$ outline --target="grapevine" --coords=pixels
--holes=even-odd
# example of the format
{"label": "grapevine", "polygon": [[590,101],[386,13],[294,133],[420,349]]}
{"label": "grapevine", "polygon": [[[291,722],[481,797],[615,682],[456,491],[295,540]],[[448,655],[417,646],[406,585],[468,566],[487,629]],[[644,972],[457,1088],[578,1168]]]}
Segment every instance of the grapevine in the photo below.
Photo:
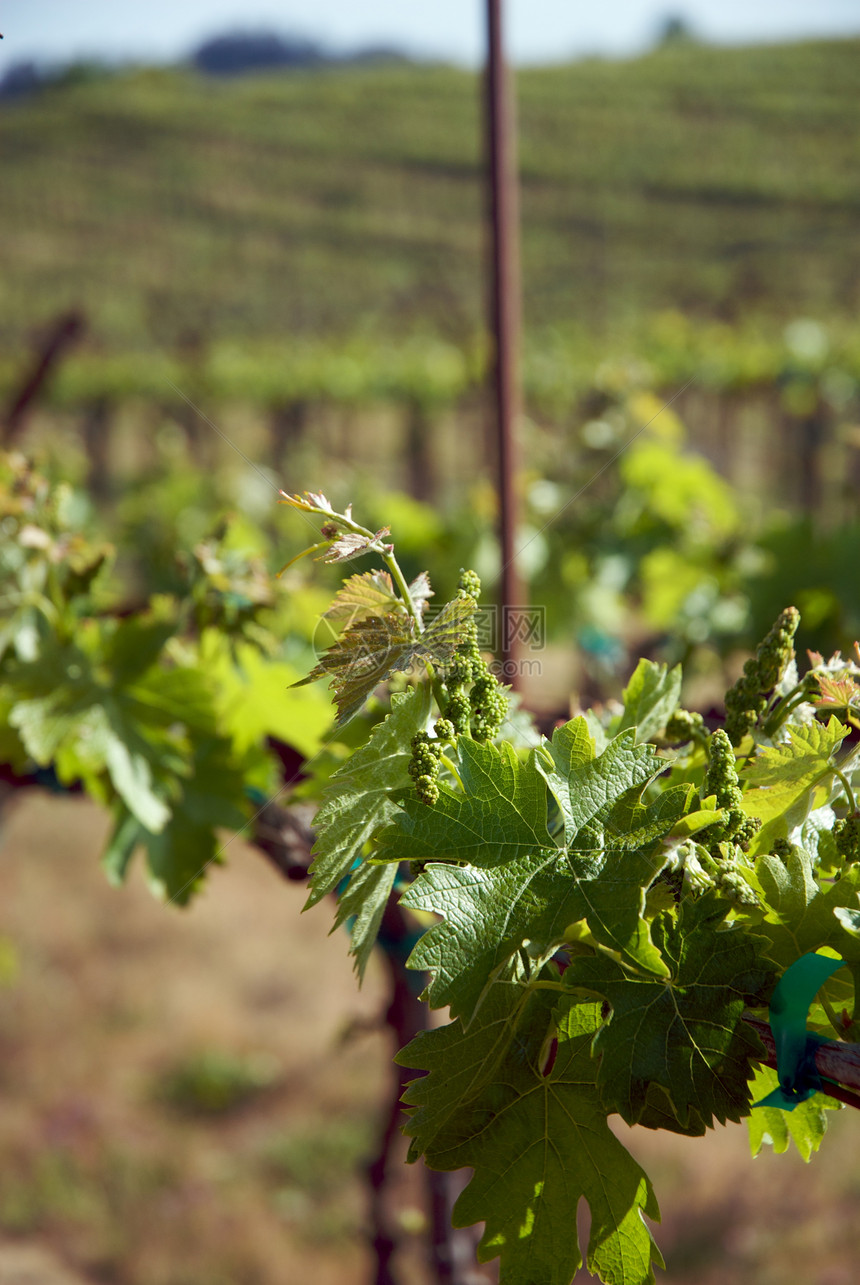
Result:
{"label": "grapevine", "polygon": [[[504,695],[477,647],[473,612],[481,586],[466,572],[451,607],[461,603],[445,657],[423,650],[405,683],[392,686],[390,713],[382,726],[400,738],[414,790],[394,784],[359,846],[342,846],[333,819],[379,782],[380,759],[370,756],[364,773],[336,771],[318,822],[312,902],[345,879],[352,910],[351,883],[392,872],[368,897],[392,896],[394,870],[412,870],[399,904],[423,925],[408,965],[430,976],[424,997],[432,1008],[448,1008],[451,1021],[419,1033],[396,1059],[419,1075],[406,1091],[411,1156],[440,1169],[468,1168],[474,1173],[454,1212],[457,1224],[484,1223],[479,1259],[500,1258],[502,1285],[567,1285],[583,1263],[609,1285],[644,1285],[661,1259],[645,1220],[660,1216],[650,1181],[607,1126],[614,1113],[630,1124],[698,1136],[718,1123],[749,1120],[754,1151],[762,1146],[773,1053],[766,1015],[777,980],[805,952],[833,950],[860,976],[860,868],[857,864],[857,750],[848,738],[856,711],[857,685],[852,667],[815,656],[809,675],[796,679],[792,641],[800,618],[795,608],[785,609],[726,698],[726,726],[708,732],[701,715],[680,708],[681,672],[641,660],[625,691],[623,712],[611,720],[581,714],[529,748],[515,733]],[[853,1008],[853,985],[833,980],[810,1012],[811,1030],[842,1038],[854,1026],[833,1015]],[[830,1100],[818,1096],[793,1112],[789,1129],[805,1159],[819,1145]],[[337,704],[350,640],[344,635],[314,675],[330,674]],[[580,1248],[571,1210],[583,1196],[592,1208],[589,1242]],[[341,520],[322,497],[315,497],[335,528]],[[351,949],[366,952],[366,933]]]}
{"label": "grapevine", "polygon": [[[188,901],[220,854],[215,826],[236,830],[272,817],[273,760],[258,747],[262,736],[300,735],[312,712],[318,732],[307,743],[310,773],[331,715],[325,680],[336,711],[329,742],[350,724],[336,768],[309,780],[309,797],[317,799],[308,905],[336,897],[336,922],[347,926],[359,978],[395,916],[430,1008],[449,1010],[445,1024],[401,1023],[400,1067],[412,1161],[422,1155],[430,1169],[473,1173],[453,1212],[456,1225],[484,1224],[479,1258],[499,1258],[502,1285],[568,1285],[583,1263],[609,1285],[646,1285],[661,1260],[649,1226],[660,1213],[652,1183],[609,1126],[615,1114],[631,1125],[699,1137],[717,1124],[747,1120],[754,1152],[769,1138],[791,1136],[806,1159],[821,1143],[833,1099],[817,1094],[774,1123],[770,1004],[776,987],[799,958],[822,950],[845,961],[810,1006],[809,1031],[824,1040],[815,1065],[828,1067],[859,1031],[853,990],[860,975],[859,663],[811,653],[808,673],[798,676],[792,643],[800,616],[792,607],[783,612],[726,698],[726,726],[713,728],[681,706],[682,672],[643,659],[630,677],[618,713],[589,709],[540,738],[512,705],[477,642],[479,580],[464,571],[454,598],[429,614],[429,576],[405,579],[387,528],[365,528],[318,493],[282,497],[320,524],[320,538],[303,552],[332,563],[374,557],[383,565],[349,574],[325,616],[335,627],[334,641],[307,676],[272,658],[271,599],[255,568],[212,539],[186,560],[187,594],[155,597],[130,619],[110,603],[103,580],[112,550],[67,525],[62,495],[13,458],[3,474],[5,600],[0,668],[4,758],[12,770],[80,784],[114,814],[104,865],[115,882],[123,880],[136,849],[144,849],[151,886],[167,900]],[[591,1232],[582,1246],[571,1211],[583,1197],[591,1208]],[[265,693],[257,713],[248,710],[246,675]]]}

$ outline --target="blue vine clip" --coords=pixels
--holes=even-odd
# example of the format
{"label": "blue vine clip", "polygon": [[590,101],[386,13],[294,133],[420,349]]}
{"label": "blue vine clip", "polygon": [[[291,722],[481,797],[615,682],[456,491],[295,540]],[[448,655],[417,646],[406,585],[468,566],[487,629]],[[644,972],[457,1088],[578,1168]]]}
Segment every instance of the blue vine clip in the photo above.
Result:
{"label": "blue vine clip", "polygon": [[769,1017],[776,1048],[778,1087],[753,1106],[772,1107],[790,1111],[819,1091],[826,1091],[826,1083],[816,1069],[815,1060],[818,1049],[824,1044],[837,1042],[807,1030],[808,1011],[817,992],[828,978],[844,964],[845,960],[808,952],[789,967],[775,988],[770,1005]]}

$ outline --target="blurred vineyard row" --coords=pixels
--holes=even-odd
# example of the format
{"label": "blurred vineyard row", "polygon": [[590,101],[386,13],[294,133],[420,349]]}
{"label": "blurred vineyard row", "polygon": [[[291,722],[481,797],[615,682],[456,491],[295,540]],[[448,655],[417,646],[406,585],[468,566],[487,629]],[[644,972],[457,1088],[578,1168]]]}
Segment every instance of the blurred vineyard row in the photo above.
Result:
{"label": "blurred vineyard row", "polygon": [[[613,693],[638,653],[682,662],[701,703],[723,682],[733,655],[757,642],[781,608],[792,601],[804,613],[800,644],[847,649],[860,634],[860,331],[799,318],[771,334],[716,323],[700,324],[666,312],[645,329],[636,350],[607,360],[553,332],[529,349],[525,369],[520,565],[532,602],[545,607],[547,639],[581,661],[561,682],[597,697]],[[177,557],[200,556],[224,512],[241,515],[239,542],[273,572],[308,535],[284,522],[275,492],[320,486],[343,503],[353,500],[376,526],[390,525],[409,575],[428,567],[441,600],[453,592],[456,567],[474,564],[491,588],[498,566],[492,444],[482,390],[484,357],[481,351],[414,337],[396,345],[307,345],[282,351],[220,346],[159,360],[72,354],[47,383],[15,445],[35,452],[52,475],[84,483],[93,515],[118,545],[126,596],[185,592]],[[15,385],[9,368],[3,395]]]}
{"label": "blurred vineyard row", "polygon": [[[71,307],[82,309],[104,351],[171,350],[188,337],[293,344],[309,337],[398,336],[424,329],[460,344],[480,327],[484,309],[481,78],[451,67],[408,65],[241,77],[217,82],[183,69],[136,69],[51,88],[0,107],[0,339],[6,351],[17,351],[34,322]],[[857,240],[860,40],[749,48],[667,47],[628,61],[592,60],[520,71],[517,76],[525,318],[529,332],[576,320],[584,335],[600,335],[609,348],[645,314],[673,306],[698,317],[855,316],[860,306],[860,252]]]}
{"label": "blurred vineyard row", "polygon": [[[486,454],[480,423],[486,372],[486,344],[457,345],[419,334],[398,343],[295,341],[278,345],[200,344],[175,354],[72,352],[38,392],[41,431],[59,428],[67,440],[78,434],[93,447],[92,482],[100,495],[110,483],[97,472],[109,464],[109,437],[119,427],[145,442],[165,418],[184,426],[193,447],[205,457],[213,436],[203,417],[212,414],[223,429],[238,422],[261,451],[259,462],[289,469],[293,485],[299,450],[303,467],[334,456],[346,466],[373,470],[380,481],[407,488],[424,500],[458,492],[458,478],[474,476]],[[741,491],[840,518],[852,508],[860,473],[860,328],[800,318],[781,328],[695,322],[676,312],[665,312],[643,328],[635,344],[608,358],[603,343],[583,344],[557,328],[529,341],[524,358],[525,442],[529,461],[540,460],[541,434],[556,429],[567,451],[574,453],[624,445],[611,413],[633,396],[650,392],[679,411],[692,440]],[[0,398],[10,402],[28,367],[21,359],[0,364]]]}
{"label": "blurred vineyard row", "polygon": [[[462,346],[420,332],[397,342],[292,339],[255,345],[199,342],[175,353],[127,351],[116,354],[95,349],[71,354],[47,390],[46,404],[57,410],[74,410],[92,399],[163,398],[170,382],[220,403],[235,401],[265,410],[305,400],[357,407],[382,403],[413,403],[430,411],[457,408],[486,380],[486,347],[480,338]],[[634,384],[666,389],[693,380],[709,393],[737,395],[779,387],[786,409],[803,414],[820,393],[839,410],[854,396],[860,372],[860,325],[818,322],[803,317],[782,327],[699,322],[671,310],[652,319],[616,358],[599,357],[612,347],[602,339],[586,342],[558,327],[528,337],[523,374],[529,412],[545,419],[569,415],[590,391]],[[18,372],[21,358],[0,360],[0,391],[8,392]]]}

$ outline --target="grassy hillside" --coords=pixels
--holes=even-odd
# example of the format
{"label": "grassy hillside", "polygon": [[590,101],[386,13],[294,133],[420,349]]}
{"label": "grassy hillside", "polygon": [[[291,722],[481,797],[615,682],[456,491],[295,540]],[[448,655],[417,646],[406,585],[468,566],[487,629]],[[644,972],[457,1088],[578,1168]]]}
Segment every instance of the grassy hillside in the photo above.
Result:
{"label": "grassy hillside", "polygon": [[[149,70],[56,89],[0,109],[0,341],[12,349],[35,322],[70,304],[85,308],[97,338],[112,348],[173,345],[184,336],[251,338],[431,328],[456,339],[477,327],[482,311],[479,81],[472,74],[443,68],[395,67],[211,81],[181,71]],[[860,167],[860,40],[744,50],[666,49],[627,63],[587,62],[519,74],[526,311],[529,324],[576,322],[591,329],[613,328],[666,304],[727,318],[748,310],[773,315],[852,313],[860,303]]]}

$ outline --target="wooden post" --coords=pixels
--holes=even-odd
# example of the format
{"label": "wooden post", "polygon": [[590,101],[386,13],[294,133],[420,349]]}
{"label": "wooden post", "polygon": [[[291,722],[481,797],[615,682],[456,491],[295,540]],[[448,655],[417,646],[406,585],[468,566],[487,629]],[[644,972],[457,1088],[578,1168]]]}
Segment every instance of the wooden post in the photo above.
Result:
{"label": "wooden post", "polygon": [[20,384],[12,395],[8,406],[0,421],[0,445],[9,449],[17,442],[25,427],[27,417],[44,385],[64,354],[82,335],[84,328],[83,316],[78,311],[72,311],[57,318],[44,337]]}
{"label": "wooden post", "polygon": [[488,50],[486,85],[486,124],[489,201],[492,236],[491,303],[491,326],[493,338],[491,373],[492,404],[496,430],[501,574],[499,587],[501,656],[507,682],[518,687],[515,665],[517,646],[506,626],[506,608],[525,606],[516,566],[516,535],[518,524],[517,459],[517,422],[520,410],[519,361],[520,299],[517,180],[516,175],[513,100],[504,58],[501,0],[487,0]]}

